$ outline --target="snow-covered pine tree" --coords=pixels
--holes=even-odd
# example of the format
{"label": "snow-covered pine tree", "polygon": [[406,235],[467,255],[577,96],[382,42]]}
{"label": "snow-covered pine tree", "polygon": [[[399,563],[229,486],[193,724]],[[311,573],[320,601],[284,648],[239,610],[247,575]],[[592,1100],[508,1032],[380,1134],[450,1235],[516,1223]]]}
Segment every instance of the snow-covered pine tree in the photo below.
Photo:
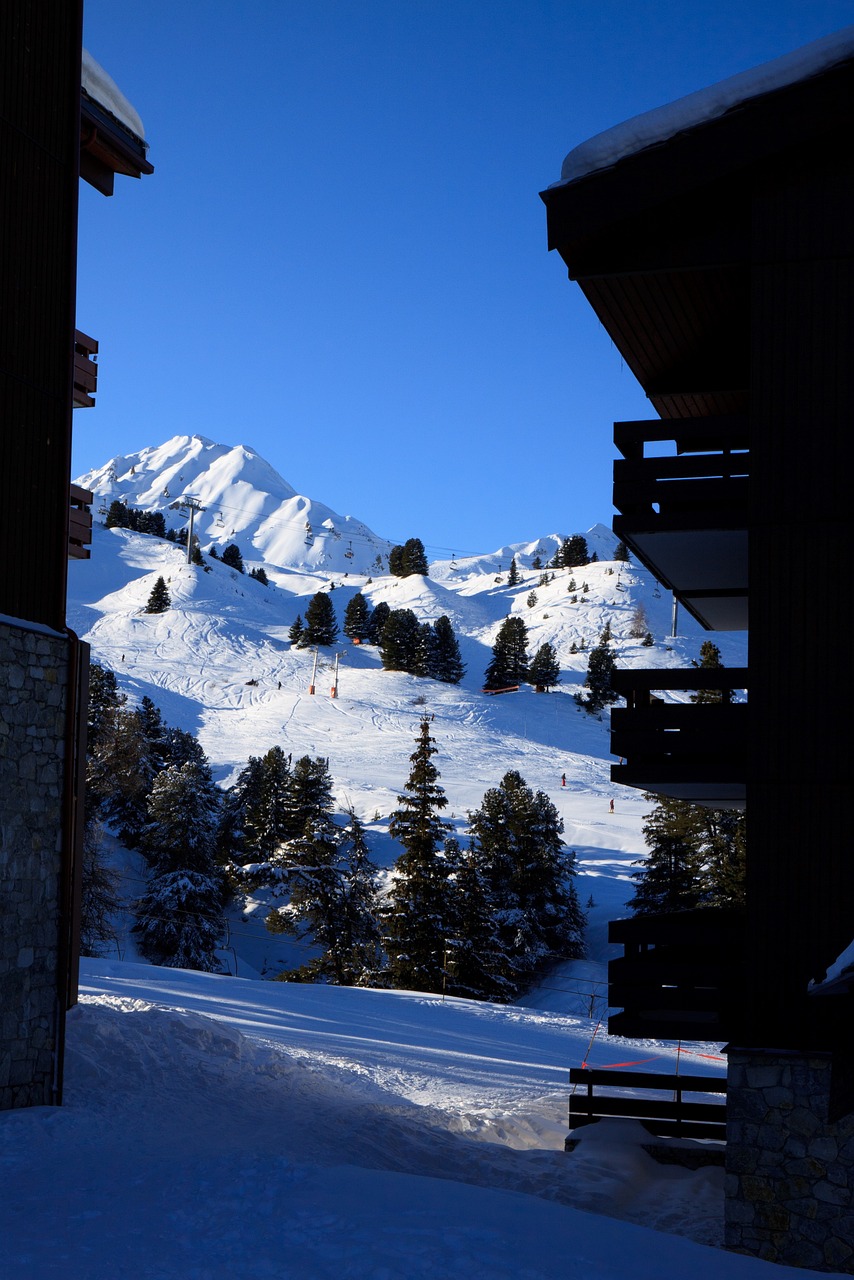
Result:
{"label": "snow-covered pine tree", "polygon": [[459,683],[465,671],[465,667],[462,661],[458,642],[452,625],[447,615],[441,615],[433,626],[434,640],[432,677],[439,681],[451,684]]}
{"label": "snow-covered pine tree", "polygon": [[378,868],[370,858],[364,825],[351,807],[347,812],[347,822],[342,832],[339,855],[343,889],[335,936],[329,948],[331,964],[340,982],[346,985],[357,985],[367,983],[376,978],[382,967],[383,956],[378,922],[380,906],[377,884]]}
{"label": "snow-covered pine tree", "polygon": [[564,825],[554,806],[543,791],[534,793],[517,771],[507,772],[498,787],[485,792],[480,808],[470,815],[471,851],[483,875],[505,962],[502,974],[517,992],[530,982],[538,968],[547,961],[581,956],[584,949],[584,918],[574,886],[575,859],[566,851],[561,838]]}
{"label": "snow-covered pine tree", "polygon": [[250,760],[238,779],[239,799],[242,809],[245,854],[251,862],[267,862],[282,842],[297,834],[304,822],[294,818],[291,795],[292,777],[289,762],[281,747],[274,745],[258,760]]}
{"label": "snow-covered pine tree", "polygon": [[321,757],[313,759],[306,754],[293,764],[285,803],[284,840],[293,839],[302,835],[308,822],[314,822],[331,818],[332,808],[332,781],[327,760]]}
{"label": "snow-covered pine tree", "polygon": [[435,669],[435,639],[433,626],[428,622],[423,622],[419,624],[414,657],[411,673],[421,677],[432,677]]}
{"label": "snow-covered pine tree", "polygon": [[148,614],[158,614],[167,611],[171,606],[171,597],[164,578],[160,575],[156,581],[149,596],[144,612]]}
{"label": "snow-covered pine tree", "polygon": [[420,633],[420,625],[416,616],[410,608],[391,610],[382,628],[379,639],[380,654],[384,670],[413,672],[417,662]]}
{"label": "snow-covered pine tree", "polygon": [[324,646],[333,644],[338,636],[338,628],[332,601],[328,593],[317,592],[310,601],[306,610],[305,625],[301,643],[310,646]]}
{"label": "snow-covered pine tree", "polygon": [[388,977],[393,987],[433,992],[442,991],[446,940],[453,932],[449,868],[441,847],[451,827],[438,815],[447,805],[447,798],[438,781],[440,775],[432,760],[437,751],[426,717],[421,722],[416,751],[410,757],[412,768],[402,796],[389,824],[390,834],[400,842],[404,850],[395,863],[394,876],[382,918],[385,948],[388,956]]}
{"label": "snow-covered pine tree", "polygon": [[149,801],[149,822],[143,846],[152,867],[152,875],[145,892],[134,906],[136,922],[132,930],[138,935],[140,952],[155,964],[212,971],[219,967],[214,953],[224,929],[223,915],[224,881],[214,859],[219,797],[208,766],[190,762],[179,768],[171,765],[156,777]]}
{"label": "snow-covered pine tree", "polygon": [[[722,670],[724,666],[719,648],[711,641],[707,640],[700,645],[700,661],[692,661],[692,667],[710,670]],[[734,691],[730,689],[725,690],[717,689],[706,690],[702,689],[691,695],[690,701],[699,704],[731,704],[734,698]]]}
{"label": "snow-covered pine tree", "polygon": [[519,684],[528,679],[527,636],[527,629],[522,619],[511,615],[502,623],[492,649],[492,658],[485,671],[484,687],[488,689],[500,689]]}
{"label": "snow-covered pine tree", "polygon": [[288,639],[293,646],[298,647],[303,647],[305,642],[304,639],[304,627],[301,615],[297,614],[296,618],[288,631]]}
{"label": "snow-covered pine tree", "polygon": [[649,853],[636,864],[643,869],[631,874],[636,886],[634,894],[628,905],[635,914],[647,915],[694,909],[702,904],[703,896],[702,814],[699,807],[676,799],[647,794],[645,798],[653,803],[653,810],[646,815],[642,829]]}
{"label": "snow-covered pine tree", "polygon": [[538,649],[531,662],[528,678],[531,684],[548,692],[551,687],[558,684],[560,679],[560,668],[553,645],[549,642],[544,642]]}
{"label": "snow-covered pine tree", "polygon": [[453,868],[452,917],[452,934],[447,943],[447,991],[460,997],[496,1001],[510,1001],[516,993],[516,986],[507,977],[502,941],[491,895],[491,884],[486,870],[472,848],[462,851],[452,837],[445,842],[445,855],[449,868]]}
{"label": "snow-covered pine tree", "polygon": [[121,907],[120,874],[106,863],[102,848],[102,825],[96,818],[87,818],[84,829],[82,856],[82,874],[80,912],[80,951],[83,956],[104,956],[116,943],[114,918]]}

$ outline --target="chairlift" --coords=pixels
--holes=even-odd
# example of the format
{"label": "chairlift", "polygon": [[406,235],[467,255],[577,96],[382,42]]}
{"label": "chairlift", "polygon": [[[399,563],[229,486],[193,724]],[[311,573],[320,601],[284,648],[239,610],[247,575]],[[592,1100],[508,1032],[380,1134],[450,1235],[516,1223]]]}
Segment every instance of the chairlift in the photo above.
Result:
{"label": "chairlift", "polygon": [[161,496],[169,498],[168,497],[170,496],[168,486],[164,486]]}
{"label": "chairlift", "polygon": [[621,591],[625,591],[624,585],[619,581],[615,584],[616,590]]}
{"label": "chairlift", "polygon": [[653,592],[653,598],[661,598],[661,592],[657,583],[656,582]]}
{"label": "chairlift", "polygon": [[106,505],[102,503],[98,508],[98,512],[100,515],[104,515],[108,514],[108,509]]}
{"label": "chairlift", "polygon": [[216,518],[216,525],[220,527],[224,527],[225,522],[224,521],[222,512],[218,512]]}
{"label": "chairlift", "polygon": [[349,559],[353,559],[354,555],[352,548],[352,540],[348,540],[348,548],[344,554],[345,558]]}

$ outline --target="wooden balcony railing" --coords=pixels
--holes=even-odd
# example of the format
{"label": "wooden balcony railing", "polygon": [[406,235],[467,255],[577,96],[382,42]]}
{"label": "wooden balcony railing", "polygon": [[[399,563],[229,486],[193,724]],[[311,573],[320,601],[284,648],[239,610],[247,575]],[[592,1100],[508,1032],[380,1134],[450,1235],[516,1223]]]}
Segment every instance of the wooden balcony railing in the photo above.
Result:
{"label": "wooden balcony railing", "polygon": [[745,668],[692,669],[688,670],[615,670],[612,687],[626,700],[626,708],[614,708],[611,713],[611,752],[621,760],[611,768],[611,780],[661,795],[722,808],[740,808],[744,805],[748,762],[746,726],[748,711],[747,702],[665,702],[655,693],[667,690],[706,691],[714,696],[747,689],[749,671]]}
{"label": "wooden balcony railing", "polygon": [[98,368],[95,359],[98,352],[98,342],[81,331],[75,331],[73,390],[73,407],[94,407],[94,398],[97,388],[97,378]]}
{"label": "wooden balcony railing", "polygon": [[91,554],[89,547],[92,534],[92,513],[87,509],[93,501],[93,493],[71,483],[69,493],[68,536],[68,559],[89,559]]}
{"label": "wooden balcony railing", "polygon": [[609,941],[624,946],[624,956],[609,962],[609,1006],[623,1011],[609,1016],[609,1034],[670,1039],[726,1039],[734,1024],[742,975],[745,930],[744,915],[736,910],[711,908],[657,915],[642,915],[609,923]]}
{"label": "wooden balcony railing", "polygon": [[[614,440],[624,458],[614,463],[614,504],[620,514],[613,519],[613,529],[636,556],[706,628],[739,630],[747,628],[747,542],[749,475],[748,425],[745,417],[615,423]],[[668,441],[673,451],[666,456],[646,456],[651,447]]]}

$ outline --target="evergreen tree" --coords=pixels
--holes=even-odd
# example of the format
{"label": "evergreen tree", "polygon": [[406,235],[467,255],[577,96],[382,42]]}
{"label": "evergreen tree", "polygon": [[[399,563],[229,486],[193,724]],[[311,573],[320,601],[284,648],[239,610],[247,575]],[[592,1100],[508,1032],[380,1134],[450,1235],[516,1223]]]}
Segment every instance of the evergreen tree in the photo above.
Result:
{"label": "evergreen tree", "polygon": [[581,535],[575,534],[564,541],[563,560],[564,567],[578,567],[588,564],[590,560],[588,545],[585,538]]}
{"label": "evergreen tree", "polygon": [[191,554],[190,563],[196,566],[206,568],[205,562],[198,539],[194,536]]}
{"label": "evergreen tree", "polygon": [[635,914],[654,914],[692,909],[701,905],[703,900],[702,813],[699,807],[671,798],[646,795],[646,799],[654,802],[654,809],[646,817],[642,830],[649,852],[639,865],[644,869],[631,874],[636,883],[634,895],[628,904]]}
{"label": "evergreen tree", "polygon": [[550,642],[544,642],[539,648],[531,661],[528,679],[533,686],[543,688],[547,691],[553,686],[558,684],[560,679],[560,668],[554,648]]}
{"label": "evergreen tree", "polygon": [[312,598],[306,610],[305,626],[302,643],[309,646],[325,646],[333,644],[338,637],[338,627],[331,598],[327,593],[317,592]]}
{"label": "evergreen tree", "polygon": [[599,714],[605,706],[616,701],[618,696],[611,685],[615,665],[614,658],[606,642],[600,644],[590,651],[585,687],[588,691],[587,695],[575,694],[576,702],[589,714]]}
{"label": "evergreen tree", "polygon": [[242,574],[244,573],[244,565],[241,553],[236,543],[229,543],[224,549],[221,555],[221,559],[222,563]]}
{"label": "evergreen tree", "polygon": [[250,577],[264,586],[269,585],[269,580],[262,565],[261,567],[253,568],[250,572]]}
{"label": "evergreen tree", "polygon": [[216,856],[219,863],[239,863],[250,859],[249,841],[252,834],[247,830],[247,813],[251,806],[260,804],[264,773],[261,757],[250,756],[246,765],[240,772],[236,781],[223,795],[219,817],[216,841]]}
{"label": "evergreen tree", "polygon": [[538,597],[535,591],[531,591],[528,596],[526,601],[527,607],[532,608],[537,604]]}
{"label": "evergreen tree", "polygon": [[294,763],[287,789],[285,823],[285,839],[297,838],[305,832],[306,824],[331,823],[332,803],[332,781],[328,766],[328,761],[321,757],[313,759],[306,754]]}
{"label": "evergreen tree", "polygon": [[441,992],[445,976],[444,957],[446,941],[453,928],[450,883],[447,863],[441,846],[451,826],[438,816],[448,802],[438,780],[440,775],[432,760],[437,751],[426,717],[422,721],[416,750],[410,757],[412,768],[402,796],[389,824],[390,834],[400,842],[404,851],[395,863],[394,877],[383,916],[389,977],[393,986],[424,991]]}
{"label": "evergreen tree", "polygon": [[187,764],[196,765],[203,769],[209,769],[209,763],[206,755],[197,738],[192,733],[176,727],[168,727],[164,733],[165,755],[168,766],[180,768]]}
{"label": "evergreen tree", "polygon": [[516,986],[507,976],[502,942],[491,896],[491,885],[485,869],[471,849],[465,852],[460,850],[455,839],[445,841],[445,855],[449,866],[454,868],[452,906],[452,935],[447,941],[447,990],[455,995],[467,998],[497,1001],[511,1001],[516,993]]}
{"label": "evergreen tree", "polygon": [[428,622],[421,622],[418,627],[413,664],[410,669],[412,674],[422,677],[432,677],[435,669],[435,638],[433,626]]}
{"label": "evergreen tree", "polygon": [[257,762],[251,759],[238,779],[241,795],[244,818],[243,823],[245,846],[250,859],[254,861],[268,861],[282,842],[296,835],[304,824],[294,817],[292,794],[293,780],[288,761],[281,747],[276,745],[270,748]]}
{"label": "evergreen tree", "polygon": [[394,546],[389,556],[389,572],[395,576],[404,577],[415,575],[428,576],[429,567],[423,543],[417,538],[409,538],[403,546]]}
{"label": "evergreen tree", "polygon": [[642,641],[642,647],[652,647],[654,644],[654,639],[651,632],[647,631],[647,632]]}
{"label": "evergreen tree", "polygon": [[404,549],[402,545],[396,545],[389,551],[388,564],[389,573],[394,576],[404,576],[402,571],[403,567],[403,559]]}
{"label": "evergreen tree", "polygon": [[297,614],[295,621],[291,626],[288,632],[288,639],[293,646],[300,647],[304,647],[304,628],[301,615]]}
{"label": "evergreen tree", "polygon": [[416,666],[420,639],[420,627],[417,617],[411,609],[391,610],[383,626],[379,640],[380,654],[384,669],[408,672],[413,672]]}
{"label": "evergreen tree", "polygon": [[113,919],[122,906],[119,889],[120,883],[119,872],[107,866],[101,847],[102,828],[97,819],[87,818],[84,830],[82,853],[82,875],[80,913],[80,951],[83,956],[103,956],[109,947],[117,943]]}
{"label": "evergreen tree", "polygon": [[156,581],[149,596],[144,612],[148,614],[158,614],[167,611],[171,606],[171,597],[164,579],[161,575]]}
{"label": "evergreen tree", "polygon": [[632,638],[637,639],[642,639],[648,633],[649,627],[648,621],[645,609],[642,603],[638,602],[635,607],[631,616],[629,633]]}
{"label": "evergreen tree", "polygon": [[372,644],[379,645],[381,641],[382,632],[385,625],[391,612],[390,606],[384,601],[379,601],[371,612],[369,623],[368,642]]}
{"label": "evergreen tree", "polygon": [[438,681],[451,684],[459,683],[465,671],[465,667],[462,661],[458,642],[452,624],[445,614],[438,618],[433,627],[434,639],[432,676]]}
{"label": "evergreen tree", "polygon": [[222,910],[225,884],[214,860],[219,797],[208,767],[191,762],[179,767],[170,766],[156,777],[149,800],[149,821],[143,845],[154,872],[145,892],[135,905],[136,923],[132,930],[138,934],[141,953],[155,964],[212,971],[218,967],[214,951],[224,929]]}
{"label": "evergreen tree", "polygon": [[518,584],[519,580],[519,574],[515,555],[511,560],[507,582],[509,586],[514,586]]}
{"label": "evergreen tree", "polygon": [[575,858],[565,852],[561,836],[564,826],[553,804],[543,792],[533,793],[517,771],[509,771],[498,786],[486,792],[479,810],[469,815],[472,854],[483,873],[504,959],[503,976],[517,991],[530,981],[538,967],[550,959],[577,957],[583,953],[584,917],[574,888]]}
{"label": "evergreen tree", "polygon": [[485,689],[500,689],[516,685],[528,680],[527,629],[521,618],[512,616],[502,623],[492,649],[493,656],[486,670],[484,684]]}
{"label": "evergreen tree", "polygon": [[343,631],[345,636],[351,639],[367,640],[369,636],[370,608],[367,600],[360,590],[347,603],[344,614]]}
{"label": "evergreen tree", "polygon": [[353,985],[368,981],[382,968],[382,952],[378,920],[380,907],[377,884],[378,868],[370,858],[364,826],[351,807],[347,813],[347,822],[342,834],[341,860],[343,884],[336,933],[330,947],[332,967],[344,985]]}
{"label": "evergreen tree", "polygon": [[[710,670],[720,670],[724,668],[719,648],[712,642],[707,640],[702,643],[700,650],[700,662],[692,661],[692,667]],[[733,702],[734,696],[734,691],[730,689],[714,689],[706,690],[702,689],[691,695],[690,702],[698,704],[729,704]]]}
{"label": "evergreen tree", "polygon": [[630,559],[627,547],[624,541],[620,540],[617,545],[614,552],[613,560],[628,563]]}

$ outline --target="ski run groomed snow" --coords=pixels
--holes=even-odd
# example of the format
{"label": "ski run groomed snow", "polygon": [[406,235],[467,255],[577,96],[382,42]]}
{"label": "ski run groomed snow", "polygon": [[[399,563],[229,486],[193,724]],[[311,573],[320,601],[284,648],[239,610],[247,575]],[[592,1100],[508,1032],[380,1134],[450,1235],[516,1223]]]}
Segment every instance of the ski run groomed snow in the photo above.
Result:
{"label": "ski run groomed snow", "polygon": [[[94,659],[112,668],[131,704],[149,694],[168,723],[197,733],[221,785],[230,785],[249,757],[280,744],[287,753],[328,756],[338,808],[352,804],[367,825],[372,857],[388,870],[398,853],[387,823],[405,781],[420,719],[428,714],[450,818],[464,840],[467,814],[510,768],[550,796],[565,822],[564,842],[578,854],[578,897],[590,907],[587,960],[561,964],[520,1006],[500,1006],[415,993],[286,984],[260,980],[306,959],[300,944],[266,933],[263,899],[233,908],[222,976],[158,968],[138,962],[127,912],[118,922],[115,955],[83,961],[80,1002],[68,1017],[64,1105],[0,1115],[5,1190],[0,1205],[0,1274],[4,1280],[217,1280],[243,1277],[510,1280],[575,1277],[597,1280],[748,1280],[791,1274],[779,1267],[722,1251],[723,1170],[687,1171],[653,1162],[633,1121],[607,1121],[584,1131],[574,1153],[564,1153],[570,1066],[623,1064],[722,1075],[721,1045],[642,1043],[608,1038],[603,1029],[607,920],[624,913],[648,804],[639,793],[610,785],[607,724],[578,710],[571,695],[584,683],[587,654],[569,652],[583,638],[588,650],[610,618],[618,666],[688,665],[705,635],[684,615],[671,639],[671,600],[640,567],[611,561],[616,539],[601,525],[584,535],[600,560],[541,585],[531,560],[548,561],[561,541],[557,533],[482,555],[432,564],[429,577],[393,578],[370,564],[390,546],[361,523],[300,496],[251,450],[184,436],[79,478],[97,492],[92,560],[70,564],[69,625],[92,645]],[[468,673],[457,687],[382,670],[376,649],[342,640],[322,656],[315,696],[308,693],[314,654],[290,647],[286,631],[317,590],[331,590],[338,620],[355,590],[431,621],[446,613],[456,632]],[[212,560],[210,573],[185,564],[181,548],[157,538],[103,527],[100,510],[121,491],[132,505],[161,509],[177,525],[168,504],[186,491],[203,497],[202,547],[237,541],[248,569],[264,565],[269,588]],[[525,618],[532,652],[549,639],[563,670],[557,691],[490,697],[480,691],[495,634],[508,613]],[[109,838],[110,857],[123,874],[126,901],[138,895],[145,865]],[[159,616],[142,612],[156,578],[167,578],[173,607]],[[716,636],[726,665],[745,665],[746,636]],[[655,644],[645,649],[628,631],[636,604],[645,607]],[[335,652],[340,655],[338,698],[329,695]],[[521,581],[505,582],[514,554]]]}

